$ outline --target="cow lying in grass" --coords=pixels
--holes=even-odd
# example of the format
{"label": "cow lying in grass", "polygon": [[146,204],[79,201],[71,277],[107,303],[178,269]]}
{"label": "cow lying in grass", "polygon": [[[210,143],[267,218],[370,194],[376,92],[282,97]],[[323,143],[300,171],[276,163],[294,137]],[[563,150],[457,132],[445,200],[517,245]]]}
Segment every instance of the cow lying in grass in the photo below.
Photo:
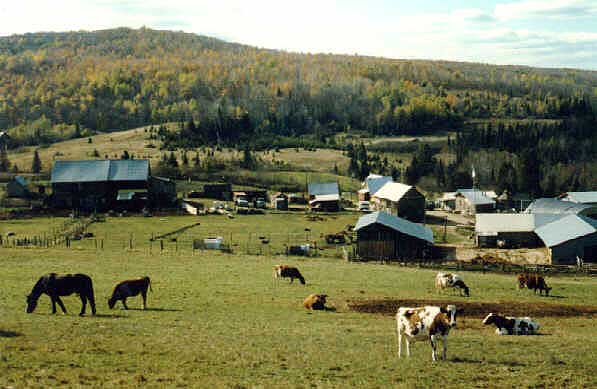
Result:
{"label": "cow lying in grass", "polygon": [[543,291],[545,291],[545,296],[548,296],[552,288],[548,287],[543,277],[536,274],[519,274],[517,277],[519,289],[523,289],[525,286],[529,289],[533,289],[535,294],[539,290],[541,296]]}
{"label": "cow lying in grass", "polygon": [[439,272],[436,276],[436,289],[441,290],[448,288],[458,288],[461,295],[463,291],[467,298],[470,294],[469,287],[464,283],[463,279],[459,275],[451,273],[447,273]]}
{"label": "cow lying in grass", "polygon": [[451,328],[456,326],[456,320],[457,310],[455,305],[448,305],[447,307],[429,306],[416,308],[400,307],[396,315],[398,340],[398,357],[401,358],[402,342],[402,338],[405,337],[406,347],[406,355],[410,357],[410,342],[430,339],[432,350],[432,360],[436,362],[436,344],[440,339],[443,344],[443,350],[442,357],[446,360],[447,348],[447,338]]}
{"label": "cow lying in grass", "polygon": [[128,306],[126,304],[126,299],[141,294],[143,302],[142,303],[142,309],[146,310],[146,305],[147,289],[152,290],[150,278],[147,276],[139,279],[123,281],[117,284],[110,299],[108,301],[108,305],[110,309],[113,309],[118,300],[122,301],[124,308],[128,310]]}
{"label": "cow lying in grass", "polygon": [[483,321],[484,326],[494,324],[496,327],[496,334],[501,335],[528,335],[535,334],[540,327],[538,323],[534,321],[529,317],[508,317],[490,313]]}
{"label": "cow lying in grass", "polygon": [[274,267],[274,274],[273,272],[274,279],[283,278],[290,278],[290,283],[292,283],[295,278],[299,280],[301,284],[305,285],[305,280],[298,269],[298,268],[286,265],[280,264],[275,266]]}
{"label": "cow lying in grass", "polygon": [[323,294],[311,294],[304,300],[303,304],[306,309],[319,310],[325,310],[326,308],[325,306],[327,295]]}

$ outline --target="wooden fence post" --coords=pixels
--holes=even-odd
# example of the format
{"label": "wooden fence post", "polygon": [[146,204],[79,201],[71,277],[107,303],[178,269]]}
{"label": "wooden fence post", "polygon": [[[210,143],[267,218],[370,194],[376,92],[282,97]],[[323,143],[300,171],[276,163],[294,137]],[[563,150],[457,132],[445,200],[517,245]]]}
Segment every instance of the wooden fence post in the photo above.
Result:
{"label": "wooden fence post", "polygon": [[160,251],[162,252],[164,249],[164,244],[162,238],[160,241]]}

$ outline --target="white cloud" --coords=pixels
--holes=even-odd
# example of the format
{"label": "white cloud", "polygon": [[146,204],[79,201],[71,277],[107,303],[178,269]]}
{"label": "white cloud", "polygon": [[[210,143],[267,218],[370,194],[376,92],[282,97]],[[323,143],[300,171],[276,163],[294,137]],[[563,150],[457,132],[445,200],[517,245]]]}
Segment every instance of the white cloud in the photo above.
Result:
{"label": "white cloud", "polygon": [[595,1],[589,0],[526,0],[518,2],[501,4],[497,4],[494,11],[495,17],[501,20],[509,20],[535,18],[556,18],[560,19],[567,18],[591,17],[597,15],[597,5]]}

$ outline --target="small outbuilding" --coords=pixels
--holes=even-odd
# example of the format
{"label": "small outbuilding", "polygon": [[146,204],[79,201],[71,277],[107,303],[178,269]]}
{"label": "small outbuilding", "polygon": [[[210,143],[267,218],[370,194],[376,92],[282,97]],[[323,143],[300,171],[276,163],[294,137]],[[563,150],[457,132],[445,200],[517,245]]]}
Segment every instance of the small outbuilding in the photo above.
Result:
{"label": "small outbuilding", "polygon": [[536,229],[535,232],[548,248],[551,260],[551,264],[577,264],[577,257],[582,259],[586,263],[597,263],[597,220],[586,216],[571,214]]}
{"label": "small outbuilding", "polygon": [[336,212],[340,210],[340,196],[339,187],[336,182],[329,182],[325,183],[308,183],[309,208],[314,211]]}
{"label": "small outbuilding", "polygon": [[272,208],[276,210],[280,210],[284,211],[289,209],[289,200],[287,195],[283,193],[276,193],[272,198]]}
{"label": "small outbuilding", "polygon": [[17,198],[29,198],[31,194],[26,180],[23,176],[18,175],[9,180],[6,187],[7,196]]}
{"label": "small outbuilding", "polygon": [[425,197],[413,186],[403,184],[394,182],[386,182],[383,186],[376,191],[371,197],[372,207],[377,210],[386,212],[393,215],[415,222],[423,222],[425,215]]}
{"label": "small outbuilding", "polygon": [[433,232],[427,227],[387,213],[382,211],[378,211],[362,216],[354,227],[357,234],[357,253],[360,258],[368,260],[382,260],[386,261],[397,260],[403,261],[421,259],[426,258],[433,245]]}
{"label": "small outbuilding", "polygon": [[491,213],[495,211],[496,205],[495,199],[498,196],[492,191],[483,191],[475,189],[460,189],[456,191],[455,200],[455,211],[463,214],[474,215],[478,213]]}
{"label": "small outbuilding", "polygon": [[225,200],[230,201],[232,198],[232,185],[229,183],[214,183],[212,184],[205,184],[203,188],[203,197],[208,198],[220,200]]}

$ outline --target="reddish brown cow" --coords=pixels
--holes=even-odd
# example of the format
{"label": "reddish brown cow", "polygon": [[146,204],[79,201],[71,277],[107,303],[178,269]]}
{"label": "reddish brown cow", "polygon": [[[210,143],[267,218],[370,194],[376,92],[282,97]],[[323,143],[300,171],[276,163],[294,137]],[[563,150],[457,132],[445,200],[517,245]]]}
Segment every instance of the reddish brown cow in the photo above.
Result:
{"label": "reddish brown cow", "polygon": [[519,274],[517,278],[518,278],[518,286],[520,290],[526,286],[529,289],[533,289],[535,294],[539,290],[541,296],[543,291],[545,291],[545,295],[548,296],[550,291],[553,288],[548,287],[543,277],[539,275],[535,274]]}
{"label": "reddish brown cow", "polygon": [[326,308],[325,306],[327,295],[323,294],[311,294],[304,300],[303,304],[306,309],[319,310],[325,310]]}

